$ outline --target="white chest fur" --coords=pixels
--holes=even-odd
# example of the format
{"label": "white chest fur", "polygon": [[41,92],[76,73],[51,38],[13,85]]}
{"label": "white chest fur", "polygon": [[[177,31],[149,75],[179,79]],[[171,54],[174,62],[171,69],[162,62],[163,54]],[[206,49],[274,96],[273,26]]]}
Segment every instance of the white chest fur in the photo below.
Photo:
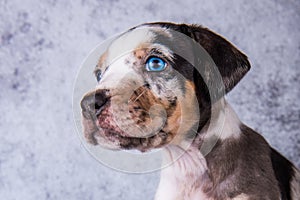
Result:
{"label": "white chest fur", "polygon": [[[165,148],[164,162],[174,162],[169,166],[161,170],[161,178],[158,189],[156,195],[155,200],[191,200],[208,199],[202,191],[203,178],[207,169],[206,161],[201,154],[199,150],[191,148],[184,153],[183,149],[177,146],[170,146]],[[183,152],[184,154],[177,160],[172,160],[179,157]]]}

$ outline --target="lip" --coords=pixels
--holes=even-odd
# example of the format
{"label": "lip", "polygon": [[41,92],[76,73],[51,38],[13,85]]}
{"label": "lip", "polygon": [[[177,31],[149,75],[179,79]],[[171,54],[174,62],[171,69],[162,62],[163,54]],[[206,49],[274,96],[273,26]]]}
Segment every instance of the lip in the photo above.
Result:
{"label": "lip", "polygon": [[116,142],[120,144],[122,143],[123,144],[130,143],[130,141],[132,138],[120,135],[118,132],[112,129],[103,128],[99,127],[99,130],[93,134],[93,138],[95,138],[96,142],[98,137],[102,138],[107,141],[115,143]]}

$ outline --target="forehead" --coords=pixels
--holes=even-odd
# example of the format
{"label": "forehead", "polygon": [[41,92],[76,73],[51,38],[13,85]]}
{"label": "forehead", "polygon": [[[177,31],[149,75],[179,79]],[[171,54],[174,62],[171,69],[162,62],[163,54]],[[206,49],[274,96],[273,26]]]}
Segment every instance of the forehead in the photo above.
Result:
{"label": "forehead", "polygon": [[167,47],[156,42],[159,37],[163,37],[168,38],[172,37],[171,33],[168,30],[168,29],[157,27],[142,26],[142,27],[135,28],[128,31],[122,34],[115,39],[108,48],[105,54],[106,54],[106,62],[112,62],[112,61],[121,57],[126,54],[133,52],[140,49],[149,48],[155,48],[159,49],[163,52],[168,53],[170,53],[168,47]]}

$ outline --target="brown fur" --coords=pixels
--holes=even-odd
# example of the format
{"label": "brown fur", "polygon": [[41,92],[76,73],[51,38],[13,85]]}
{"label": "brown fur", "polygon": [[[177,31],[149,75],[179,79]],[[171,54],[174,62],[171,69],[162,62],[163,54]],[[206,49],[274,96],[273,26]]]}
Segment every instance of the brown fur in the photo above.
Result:
{"label": "brown fur", "polygon": [[145,57],[147,56],[145,55],[148,55],[146,50],[143,48],[139,48],[141,49],[138,49],[134,51],[134,55],[137,59],[141,59]]}

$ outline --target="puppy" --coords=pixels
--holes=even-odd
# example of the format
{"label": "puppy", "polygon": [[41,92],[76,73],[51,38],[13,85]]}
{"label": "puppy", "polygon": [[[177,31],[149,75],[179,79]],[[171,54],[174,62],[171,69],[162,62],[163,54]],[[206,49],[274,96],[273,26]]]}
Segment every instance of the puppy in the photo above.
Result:
{"label": "puppy", "polygon": [[157,200],[197,200],[201,199],[218,200],[232,199],[255,200],[279,200],[300,199],[300,173],[293,164],[268,145],[263,137],[241,122],[224,97],[242,78],[250,70],[250,64],[246,56],[224,38],[201,26],[158,22],[143,24],[133,28],[116,38],[110,45],[100,58],[95,70],[95,75],[98,83],[96,88],[85,95],[81,101],[83,130],[86,140],[92,144],[115,150],[130,149],[136,149],[143,152],[162,147],[164,151],[164,162],[173,162],[172,165],[162,170],[160,183],[155,198]]}

